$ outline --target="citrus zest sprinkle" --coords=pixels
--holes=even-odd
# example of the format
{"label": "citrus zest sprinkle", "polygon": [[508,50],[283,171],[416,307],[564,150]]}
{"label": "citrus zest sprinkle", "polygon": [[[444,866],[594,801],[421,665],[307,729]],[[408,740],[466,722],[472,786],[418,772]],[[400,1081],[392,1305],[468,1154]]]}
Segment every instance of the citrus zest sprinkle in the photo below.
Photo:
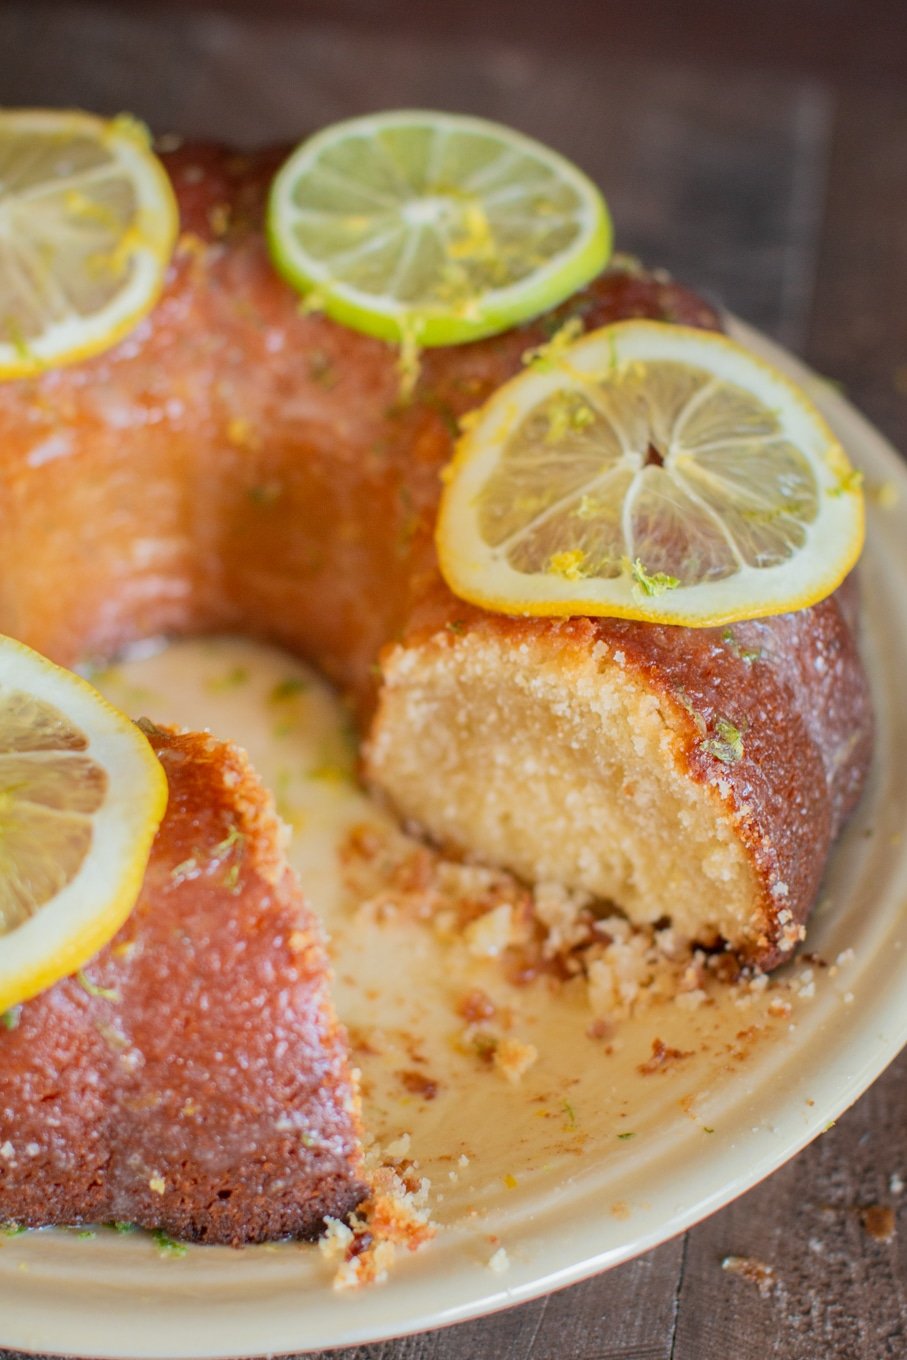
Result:
{"label": "citrus zest sprinkle", "polygon": [[631,577],[633,581],[647,597],[656,597],[668,590],[676,589],[680,583],[679,578],[660,572],[648,573],[638,557],[631,562],[627,558],[623,558],[621,562],[622,567]]}
{"label": "citrus zest sprinkle", "polygon": [[583,565],[587,555],[581,550],[568,550],[553,554],[549,560],[547,569],[549,573],[560,576],[569,581],[581,580],[584,576]]}
{"label": "citrus zest sprinkle", "polygon": [[584,323],[580,317],[569,317],[548,341],[524,351],[522,358],[523,366],[542,372],[548,372],[564,360],[569,346],[584,333]]}

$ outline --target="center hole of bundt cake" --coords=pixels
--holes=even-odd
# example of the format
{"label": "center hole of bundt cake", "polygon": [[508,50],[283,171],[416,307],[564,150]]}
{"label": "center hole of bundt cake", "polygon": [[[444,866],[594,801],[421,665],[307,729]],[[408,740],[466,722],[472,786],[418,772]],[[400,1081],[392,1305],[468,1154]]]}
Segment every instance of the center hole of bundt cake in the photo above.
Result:
{"label": "center hole of bundt cake", "polygon": [[647,448],[644,460],[644,466],[651,466],[664,467],[664,457],[651,441]]}

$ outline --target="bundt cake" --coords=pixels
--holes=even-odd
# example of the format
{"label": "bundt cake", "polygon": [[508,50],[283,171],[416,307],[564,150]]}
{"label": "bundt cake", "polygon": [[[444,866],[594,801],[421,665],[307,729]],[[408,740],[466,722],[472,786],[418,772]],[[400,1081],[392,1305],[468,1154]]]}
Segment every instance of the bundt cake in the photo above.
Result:
{"label": "bundt cake", "polygon": [[404,400],[394,349],[306,310],[270,264],[261,229],[265,191],[281,157],[186,146],[165,157],[180,203],[182,233],[165,294],[153,313],[118,347],[91,361],[0,386],[0,516],[7,561],[0,590],[0,627],[67,665],[115,653],[138,639],[209,630],[239,630],[275,640],[308,658],[352,697],[362,722],[364,778],[410,823],[452,851],[492,861],[531,879],[552,879],[617,903],[636,922],[670,918],[683,933],[708,945],[724,941],[748,962],[771,967],[792,952],[815,895],[832,840],[860,792],[871,744],[870,701],[856,646],[851,588],[802,613],[714,631],[613,621],[516,619],[485,614],[453,598],[439,578],[432,540],[440,480],[459,418],[519,369],[524,354],[574,317],[589,328],[634,315],[719,327],[715,311],[664,277],[614,267],[552,315],[489,340],[425,353],[414,395]]}
{"label": "bundt cake", "polygon": [[145,727],[171,787],[168,810],[155,841],[141,896],[127,924],[83,973],[62,981],[15,1012],[13,1027],[0,1028],[0,1218],[29,1226],[119,1221],[157,1229],[194,1241],[238,1244],[286,1236],[315,1237],[323,1231],[325,1215],[343,1217],[364,1198],[356,1093],[347,1063],[345,1038],[332,1013],[322,938],[283,856],[280,827],[269,799],[241,751],[208,735]]}

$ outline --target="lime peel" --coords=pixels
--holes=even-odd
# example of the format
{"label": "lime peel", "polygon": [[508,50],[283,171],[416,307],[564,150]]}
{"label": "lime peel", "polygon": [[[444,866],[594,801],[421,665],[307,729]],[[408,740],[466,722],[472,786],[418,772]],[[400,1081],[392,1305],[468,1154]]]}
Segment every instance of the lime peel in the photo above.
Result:
{"label": "lime peel", "polygon": [[314,291],[330,318],[377,338],[399,343],[416,330],[420,346],[457,344],[499,332],[557,305],[600,271],[610,255],[612,232],[607,206],[595,186],[570,161],[520,133],[482,119],[440,112],[403,110],[372,115],[329,126],[299,146],[278,173],[271,188],[265,229],[276,268],[305,296]]}

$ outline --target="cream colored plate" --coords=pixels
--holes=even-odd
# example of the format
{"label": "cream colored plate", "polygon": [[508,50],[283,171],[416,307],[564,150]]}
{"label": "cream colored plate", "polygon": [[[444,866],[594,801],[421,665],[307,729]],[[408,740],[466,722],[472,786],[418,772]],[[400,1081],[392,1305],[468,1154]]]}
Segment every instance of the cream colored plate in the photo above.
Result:
{"label": "cream colored plate", "polygon": [[[425,926],[355,921],[338,890],[333,846],[346,824],[378,815],[338,772],[346,759],[335,705],[317,683],[292,703],[305,728],[287,732],[286,712],[268,699],[276,683],[302,670],[284,656],[240,642],[191,643],[119,668],[105,680],[110,695],[130,711],[210,727],[243,743],[298,825],[292,848],[305,888],[333,933],[340,1013],[381,1052],[362,1054],[369,1122],[382,1143],[409,1132],[411,1153],[432,1183],[431,1206],[441,1232],[429,1248],[402,1261],[386,1284],[350,1295],[335,1293],[318,1249],[297,1244],[245,1250],[191,1248],[184,1259],[163,1259],[149,1238],[101,1231],[91,1240],[60,1231],[0,1238],[0,1347],[101,1357],[199,1357],[296,1351],[361,1342],[437,1326],[515,1304],[618,1263],[672,1236],[751,1187],[816,1136],[885,1068],[907,1036],[907,848],[902,840],[903,807],[907,804],[907,713],[897,699],[907,667],[907,472],[892,450],[837,394],[746,328],[737,334],[809,386],[865,474],[871,489],[888,482],[900,495],[889,509],[870,500],[868,550],[862,571],[867,612],[867,646],[877,694],[880,735],[871,788],[834,857],[808,946],[829,960],[852,948],[853,959],[809,976],[802,963],[788,970],[790,1017],[771,1017],[768,997],[686,1012],[670,1005],[644,1012],[619,1027],[612,1051],[585,1036],[590,1017],[578,993],[551,998],[543,988],[507,989],[493,963],[467,959],[461,946],[441,946]],[[514,1035],[538,1048],[541,1057],[517,1088],[454,1045],[463,1023],[453,1011],[457,998],[476,983],[515,1008]],[[693,1056],[646,1077],[638,1071],[656,1038]],[[398,1074],[415,1068],[438,1082],[438,1096],[429,1102],[407,1092]]]}

